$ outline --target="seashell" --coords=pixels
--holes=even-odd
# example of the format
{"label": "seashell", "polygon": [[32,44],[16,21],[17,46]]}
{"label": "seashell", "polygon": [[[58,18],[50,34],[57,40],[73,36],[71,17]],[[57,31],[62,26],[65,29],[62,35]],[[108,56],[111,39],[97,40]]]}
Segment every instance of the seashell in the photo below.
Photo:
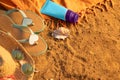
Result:
{"label": "seashell", "polygon": [[62,27],[61,27],[56,30],[54,30],[54,32],[52,34],[53,37],[59,39],[63,39],[63,40],[69,36],[70,34],[70,33],[69,29]]}
{"label": "seashell", "polygon": [[33,66],[31,64],[27,63],[26,63],[22,65],[22,72],[26,75],[31,75],[34,71]]}
{"label": "seashell", "polygon": [[24,58],[24,57],[23,53],[19,50],[13,50],[12,53],[12,57],[17,60],[23,60]]}
{"label": "seashell", "polygon": [[28,27],[28,28],[31,33],[29,39],[29,44],[32,45],[37,44],[38,39],[39,41],[39,36],[33,32],[31,28]]}
{"label": "seashell", "polygon": [[24,26],[32,25],[33,22],[32,19],[28,18],[24,18],[22,24]]}
{"label": "seashell", "polygon": [[32,45],[36,44],[36,43],[39,39],[38,35],[34,34],[31,34],[29,38],[29,44]]}

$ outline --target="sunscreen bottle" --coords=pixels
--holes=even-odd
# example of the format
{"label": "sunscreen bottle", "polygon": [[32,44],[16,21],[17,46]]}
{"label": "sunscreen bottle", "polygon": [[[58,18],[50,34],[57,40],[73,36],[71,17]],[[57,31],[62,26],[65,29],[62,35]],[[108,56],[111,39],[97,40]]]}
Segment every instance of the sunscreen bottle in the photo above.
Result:
{"label": "sunscreen bottle", "polygon": [[61,19],[65,21],[73,23],[77,22],[79,16],[77,16],[79,15],[74,12],[66,8],[55,3],[50,0],[46,0],[46,1],[42,8],[41,9],[41,13],[51,16],[56,18]]}

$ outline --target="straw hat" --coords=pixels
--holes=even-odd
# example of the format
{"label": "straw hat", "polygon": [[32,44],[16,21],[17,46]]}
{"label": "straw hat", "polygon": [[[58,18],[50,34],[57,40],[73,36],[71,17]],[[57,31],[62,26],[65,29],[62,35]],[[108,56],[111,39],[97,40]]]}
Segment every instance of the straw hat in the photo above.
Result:
{"label": "straw hat", "polygon": [[6,33],[6,32],[0,30],[0,80],[9,80],[7,79],[6,78],[12,75],[13,77],[14,75],[14,80],[32,80],[34,73],[34,71],[35,67],[34,62],[32,58],[24,48],[10,33]]}
{"label": "straw hat", "polygon": [[[3,47],[0,45],[0,77],[8,76],[12,74],[14,74],[15,70],[16,69],[18,64],[14,62],[14,61],[11,55],[8,50],[7,50]],[[12,64],[12,68],[11,66]]]}

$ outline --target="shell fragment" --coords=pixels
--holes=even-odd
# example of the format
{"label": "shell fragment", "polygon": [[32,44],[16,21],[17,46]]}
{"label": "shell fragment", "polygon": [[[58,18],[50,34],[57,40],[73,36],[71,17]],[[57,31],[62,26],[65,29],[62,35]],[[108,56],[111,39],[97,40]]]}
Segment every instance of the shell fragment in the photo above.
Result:
{"label": "shell fragment", "polygon": [[70,34],[70,33],[69,29],[62,27],[59,28],[52,33],[52,36],[55,38],[65,40],[65,38],[67,38]]}

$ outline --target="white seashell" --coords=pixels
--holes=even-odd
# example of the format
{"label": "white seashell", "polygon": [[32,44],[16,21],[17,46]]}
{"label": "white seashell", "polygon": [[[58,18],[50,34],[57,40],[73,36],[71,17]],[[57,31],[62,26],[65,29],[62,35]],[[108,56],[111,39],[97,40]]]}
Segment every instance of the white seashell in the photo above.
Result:
{"label": "white seashell", "polygon": [[67,28],[61,27],[59,29],[55,30],[52,34],[53,37],[59,39],[63,39],[63,40],[69,36],[70,32]]}
{"label": "white seashell", "polygon": [[39,39],[38,35],[34,34],[31,34],[29,38],[29,44],[32,45],[36,44],[36,43]]}

